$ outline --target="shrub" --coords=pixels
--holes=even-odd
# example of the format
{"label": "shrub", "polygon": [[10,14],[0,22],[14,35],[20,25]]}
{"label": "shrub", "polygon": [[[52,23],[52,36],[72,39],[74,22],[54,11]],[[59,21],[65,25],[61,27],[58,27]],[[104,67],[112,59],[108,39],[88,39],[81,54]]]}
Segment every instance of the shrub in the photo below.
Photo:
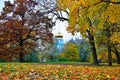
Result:
{"label": "shrub", "polygon": [[72,61],[79,61],[80,59],[78,48],[76,44],[71,43],[67,43],[66,45],[65,43],[64,50],[65,56],[67,60]]}
{"label": "shrub", "polygon": [[67,61],[67,58],[65,57],[65,53],[60,53],[59,56],[59,61]]}
{"label": "shrub", "polygon": [[30,53],[24,57],[24,61],[27,62],[39,62],[39,56],[37,55],[40,55],[36,52],[34,51]]}

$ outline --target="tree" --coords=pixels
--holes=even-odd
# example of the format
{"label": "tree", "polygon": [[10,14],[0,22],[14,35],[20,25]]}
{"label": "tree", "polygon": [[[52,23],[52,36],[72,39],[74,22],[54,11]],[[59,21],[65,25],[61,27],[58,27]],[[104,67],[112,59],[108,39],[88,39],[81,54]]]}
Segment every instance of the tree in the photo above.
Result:
{"label": "tree", "polygon": [[120,50],[119,52],[120,48],[118,51],[117,46],[114,46],[114,51],[113,51],[115,54],[117,59],[117,63],[120,64]]}
{"label": "tree", "polygon": [[40,55],[41,62],[42,61],[45,59],[47,61],[57,61],[58,59],[58,52],[56,51],[58,51],[56,47],[54,47],[56,46],[49,43],[46,43],[45,45],[46,47],[42,50],[39,51]]}
{"label": "tree", "polygon": [[[117,48],[119,49],[120,48],[116,46],[119,46],[120,42],[119,44],[119,40],[120,38],[118,36],[120,35],[119,32],[119,25],[115,23],[108,23],[107,20],[104,24],[104,28],[98,31],[96,37],[96,42],[97,40],[96,44],[97,43],[99,47],[98,50],[99,50],[99,48],[101,49],[103,47],[108,49],[108,51],[107,51],[109,56],[108,59],[109,62],[107,63],[110,65],[112,65],[112,53],[111,55],[112,52],[116,54],[116,57],[118,61],[117,61],[119,64],[119,54],[117,53],[120,53],[116,51],[118,51]],[[104,49],[103,50],[104,52]]]}
{"label": "tree", "polygon": [[77,45],[79,51],[80,59],[81,62],[87,62],[91,52],[90,47],[90,46],[87,39],[83,39],[75,38],[77,39],[72,39],[68,42],[74,43],[73,44]]}
{"label": "tree", "polygon": [[79,61],[80,60],[79,53],[77,45],[74,44],[69,42],[68,44],[67,42],[64,46],[64,53],[67,60],[74,61]]}
{"label": "tree", "polygon": [[[52,25],[53,27],[52,21],[48,16],[44,14],[39,9],[36,9],[38,5],[35,1],[31,0],[15,0],[13,4],[8,1],[5,2],[5,8],[4,6],[3,11],[0,16],[0,22],[1,26],[0,27],[0,31],[2,31],[0,38],[0,44],[3,45],[2,47],[5,45],[7,45],[13,46],[13,50],[14,54],[19,54],[20,62],[23,62],[23,56],[27,53],[31,51],[31,49],[34,49],[36,45],[37,47],[36,41],[38,41],[38,39],[41,43],[47,42],[51,43],[53,42],[52,38],[53,34],[51,33]],[[5,49],[6,48],[9,50],[10,50],[10,48],[6,46],[5,47],[5,48],[0,49],[5,51]],[[9,52],[7,54],[11,52],[7,51]]]}
{"label": "tree", "polygon": [[120,64],[120,46],[119,48],[120,42],[120,36],[119,38],[120,34],[119,32],[120,28],[120,25],[114,25],[112,31],[113,31],[111,37],[110,36],[110,40],[112,43],[112,47],[111,51],[114,53],[115,53],[117,59],[117,63]]}
{"label": "tree", "polygon": [[[113,40],[114,40],[115,36],[115,35],[113,34],[117,32],[119,35],[119,30],[118,32],[119,28],[119,23],[120,19],[117,17],[120,16],[119,14],[120,12],[118,11],[119,7],[119,5],[115,4],[120,2],[117,2],[115,3],[110,1],[110,2],[107,3],[108,6],[107,6],[105,11],[103,13],[102,11],[101,17],[97,17],[101,20],[99,20],[100,22],[98,24],[98,28],[100,28],[100,26],[103,31],[102,35],[103,34],[105,34],[107,41],[108,55],[108,65],[111,66],[112,64],[112,60],[111,62],[112,58],[112,54],[111,56],[112,49],[114,45],[115,44],[116,44]],[[118,42],[119,40],[119,38],[115,38],[117,39]],[[114,38],[113,37],[114,35]],[[111,38],[112,36],[112,39]]]}
{"label": "tree", "polygon": [[[68,27],[68,31],[72,32],[70,33],[75,33],[76,31],[80,32],[83,36],[88,37],[88,38],[90,41],[90,43],[92,47],[91,49],[93,54],[94,64],[98,64],[96,52],[95,39],[95,33],[101,29],[104,29],[104,23],[108,22],[110,25],[111,26],[107,25],[107,27],[114,27],[111,25],[115,23],[119,24],[120,20],[120,16],[119,13],[120,15],[119,7],[120,9],[119,5],[120,3],[119,1],[105,0],[76,0],[68,1],[70,0],[59,0],[58,6],[61,8],[62,6],[62,10],[66,10],[64,9],[68,8],[70,12],[69,13],[69,17],[70,15],[69,20],[70,26]],[[109,37],[108,35],[108,53],[109,57],[107,58],[109,59],[108,62],[109,65],[113,65],[111,63],[111,51],[110,40],[109,40],[111,36],[111,33]],[[108,31],[111,28],[107,28]],[[69,2],[69,4],[66,3]],[[83,26],[84,24],[84,28]],[[77,15],[74,15],[75,14]]]}
{"label": "tree", "polygon": [[[59,0],[58,3],[59,1],[58,6],[62,7],[61,6],[64,8],[68,8],[70,10],[69,15],[70,16],[69,19],[69,25],[67,29],[67,30],[73,34],[76,32],[80,32],[81,33],[83,37],[87,37],[89,40],[91,46],[91,50],[93,54],[93,62],[95,65],[99,65],[97,58],[96,48],[95,45],[94,34],[93,23],[89,17],[87,16],[87,12],[85,10],[87,9],[82,9],[83,6],[81,5],[85,3],[86,2],[81,3],[81,1],[74,1],[74,0],[68,3],[71,3],[69,5],[63,2],[66,1],[66,2],[69,0],[65,0],[63,1]],[[83,26],[84,24],[84,28]],[[77,15],[74,15],[75,14]]]}
{"label": "tree", "polygon": [[24,61],[27,62],[40,62],[39,55],[40,54],[36,51],[33,51],[28,54],[24,56]]}

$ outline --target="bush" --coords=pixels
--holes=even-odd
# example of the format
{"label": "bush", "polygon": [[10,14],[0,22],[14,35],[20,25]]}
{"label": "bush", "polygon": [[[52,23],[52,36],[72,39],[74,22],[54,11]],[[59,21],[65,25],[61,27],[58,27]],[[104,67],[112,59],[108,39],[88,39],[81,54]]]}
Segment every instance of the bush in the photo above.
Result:
{"label": "bush", "polygon": [[33,52],[30,53],[25,56],[24,59],[25,62],[39,62],[39,59],[38,52],[33,51]]}
{"label": "bush", "polygon": [[65,58],[65,53],[60,53],[59,56],[59,61],[68,61],[66,57]]}
{"label": "bush", "polygon": [[[108,62],[108,52],[102,52],[98,54],[98,59],[102,61],[101,62],[105,63]],[[112,55],[112,62],[116,62],[116,57],[115,53],[111,53]]]}
{"label": "bush", "polygon": [[6,62],[6,60],[2,59],[0,59],[0,62]]}
{"label": "bush", "polygon": [[65,44],[64,47],[65,58],[70,61],[80,61],[79,51],[78,48],[76,44],[72,43],[68,42],[70,43]]}
{"label": "bush", "polygon": [[89,59],[88,58],[89,62],[93,62],[92,52],[91,54],[90,52]]}

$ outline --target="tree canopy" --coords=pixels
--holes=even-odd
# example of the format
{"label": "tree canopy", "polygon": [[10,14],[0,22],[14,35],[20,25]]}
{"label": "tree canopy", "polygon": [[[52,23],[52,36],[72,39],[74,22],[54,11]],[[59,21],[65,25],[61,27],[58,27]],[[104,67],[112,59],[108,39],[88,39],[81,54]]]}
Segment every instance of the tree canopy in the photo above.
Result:
{"label": "tree canopy", "polygon": [[49,18],[47,14],[47,12],[43,14],[43,10],[42,12],[40,8],[39,10],[39,6],[38,3],[32,0],[16,0],[12,3],[9,1],[5,1],[5,6],[2,11],[0,17],[0,32],[1,30],[0,37],[0,45],[1,43],[0,49],[0,53],[1,57],[7,55],[9,57],[10,57],[17,54],[17,55],[19,54],[20,59],[21,63],[23,60],[23,56],[27,53],[35,48],[35,46],[38,46],[36,42],[39,40],[39,41],[41,44],[46,42],[53,43],[52,35],[53,37],[52,30],[52,25],[53,27],[52,19]]}
{"label": "tree canopy", "polygon": [[[67,28],[68,32],[72,32],[70,33],[75,34],[76,32],[80,32],[84,38],[88,38],[92,47],[91,49],[93,53],[94,57],[93,59],[96,61],[94,58],[97,57],[96,54],[96,36],[101,29],[104,32],[101,34],[100,35],[105,34],[106,34],[107,40],[108,56],[109,65],[111,65],[111,47],[112,49],[111,42],[120,42],[119,41],[119,33],[120,27],[119,29],[120,23],[120,1],[118,0],[70,0],[72,1],[66,0],[58,0],[58,6],[59,10],[61,10],[66,11],[68,8],[69,12],[69,18],[68,16],[69,26]],[[99,40],[100,36],[98,38]],[[118,44],[120,43],[116,43]]]}

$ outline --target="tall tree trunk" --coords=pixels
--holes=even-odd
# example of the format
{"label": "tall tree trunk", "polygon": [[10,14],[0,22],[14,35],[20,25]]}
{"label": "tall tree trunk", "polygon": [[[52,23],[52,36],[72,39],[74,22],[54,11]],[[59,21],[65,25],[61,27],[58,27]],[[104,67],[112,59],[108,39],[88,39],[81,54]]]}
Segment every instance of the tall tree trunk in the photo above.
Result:
{"label": "tall tree trunk", "polygon": [[111,50],[110,39],[111,35],[110,30],[110,28],[107,28],[106,30],[106,34],[108,39],[107,39],[108,51],[108,65],[111,66],[112,66],[112,57]]}
{"label": "tall tree trunk", "polygon": [[114,47],[117,60],[117,63],[120,64],[120,54],[116,48],[117,47]]}
{"label": "tall tree trunk", "polygon": [[96,47],[95,46],[94,35],[91,34],[89,30],[87,30],[88,36],[88,40],[89,38],[91,48],[93,60],[93,64],[98,65],[99,65],[99,63],[97,57]]}
{"label": "tall tree trunk", "polygon": [[117,63],[120,64],[120,54],[118,53],[116,53]]}
{"label": "tall tree trunk", "polygon": [[25,61],[23,59],[24,56],[23,53],[23,42],[22,40],[19,44],[20,48],[19,59],[20,63],[21,62]]}
{"label": "tall tree trunk", "polygon": [[112,56],[111,51],[110,40],[108,38],[108,65],[111,66],[112,66]]}
{"label": "tall tree trunk", "polygon": [[19,61],[21,62],[25,61],[23,59],[23,53],[20,52],[19,57]]}

